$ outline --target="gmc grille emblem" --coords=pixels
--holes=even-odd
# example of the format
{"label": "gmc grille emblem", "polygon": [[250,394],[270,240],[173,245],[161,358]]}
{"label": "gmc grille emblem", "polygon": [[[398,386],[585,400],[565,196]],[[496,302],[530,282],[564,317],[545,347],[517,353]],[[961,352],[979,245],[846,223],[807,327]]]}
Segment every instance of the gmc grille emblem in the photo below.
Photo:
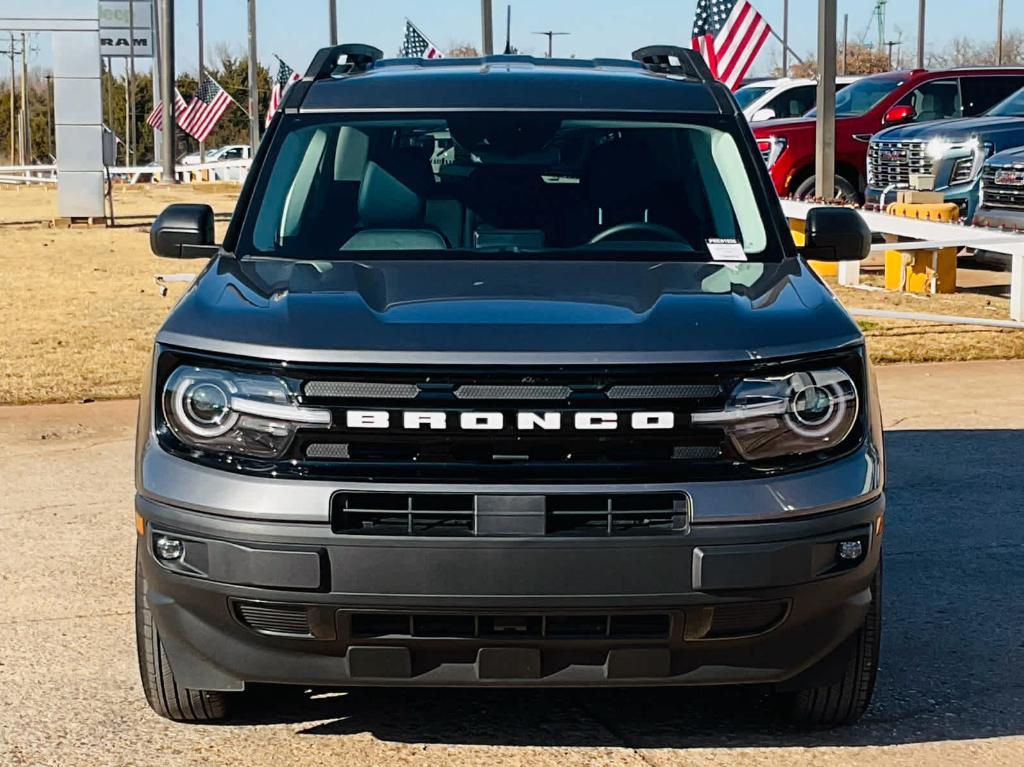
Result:
{"label": "gmc grille emblem", "polygon": [[625,413],[589,411],[572,413],[553,411],[518,411],[514,413],[487,411],[451,413],[443,411],[411,411],[347,410],[345,416],[345,425],[351,429],[379,429],[400,428],[408,430],[426,429],[431,430],[497,431],[511,428],[520,431],[573,429],[583,431],[619,430],[629,428],[635,430],[667,430],[675,427],[675,413],[670,411],[640,411]]}
{"label": "gmc grille emblem", "polygon": [[891,150],[883,149],[879,151],[879,159],[884,162],[901,162],[906,160],[908,156],[907,151],[895,149]]}
{"label": "gmc grille emblem", "polygon": [[995,173],[994,180],[995,184],[1007,186],[1024,186],[1024,170],[999,170]]}

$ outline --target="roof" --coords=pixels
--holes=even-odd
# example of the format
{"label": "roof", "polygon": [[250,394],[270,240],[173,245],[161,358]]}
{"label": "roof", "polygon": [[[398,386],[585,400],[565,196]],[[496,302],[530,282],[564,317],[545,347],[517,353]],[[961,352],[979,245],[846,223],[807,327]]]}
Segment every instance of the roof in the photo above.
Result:
{"label": "roof", "polygon": [[363,70],[314,79],[300,106],[301,112],[372,111],[417,111],[463,109],[484,110],[492,109],[674,112],[683,113],[722,113],[721,105],[713,89],[700,80],[679,75],[653,71],[636,61],[609,59],[542,59],[526,56],[491,56],[487,57],[431,60],[411,59],[380,60]]}

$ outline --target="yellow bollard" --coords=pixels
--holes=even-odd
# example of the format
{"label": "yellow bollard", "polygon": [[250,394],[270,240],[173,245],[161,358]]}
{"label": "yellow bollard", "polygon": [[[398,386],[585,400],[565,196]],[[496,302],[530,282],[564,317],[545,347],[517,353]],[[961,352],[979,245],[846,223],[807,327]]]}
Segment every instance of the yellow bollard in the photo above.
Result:
{"label": "yellow bollard", "polygon": [[[797,219],[790,219],[789,222],[791,233],[795,244],[799,247],[804,245],[806,228],[805,221]],[[809,265],[821,276],[832,276],[834,277],[838,275],[838,263],[826,262],[810,260]]]}
{"label": "yellow bollard", "polygon": [[[885,289],[917,293],[937,293],[950,294],[956,292],[956,248],[944,248],[937,251],[913,251],[887,250],[885,256]],[[896,202],[887,206],[886,213],[911,218],[944,222],[955,222],[959,220],[959,207],[954,203],[902,203]]]}

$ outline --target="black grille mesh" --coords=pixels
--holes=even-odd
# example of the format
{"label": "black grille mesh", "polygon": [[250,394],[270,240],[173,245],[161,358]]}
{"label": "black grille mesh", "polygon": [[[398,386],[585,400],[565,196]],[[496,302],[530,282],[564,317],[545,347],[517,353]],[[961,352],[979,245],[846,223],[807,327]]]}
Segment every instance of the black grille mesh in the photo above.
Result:
{"label": "black grille mesh", "polygon": [[362,398],[385,399],[412,399],[418,395],[419,389],[415,384],[367,381],[310,381],[305,384],[303,391],[307,396],[313,398]]}

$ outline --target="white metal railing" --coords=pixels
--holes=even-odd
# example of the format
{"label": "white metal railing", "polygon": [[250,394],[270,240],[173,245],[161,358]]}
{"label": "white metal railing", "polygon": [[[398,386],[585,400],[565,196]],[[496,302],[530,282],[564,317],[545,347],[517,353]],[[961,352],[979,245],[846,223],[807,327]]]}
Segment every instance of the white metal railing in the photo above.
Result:
{"label": "white metal railing", "polygon": [[[872,245],[872,252],[884,252],[888,250],[934,250],[949,247],[982,249],[1011,257],[1010,322],[998,321],[1000,327],[1024,327],[1024,235],[1010,232],[895,216],[884,213],[859,210],[860,214],[873,232],[909,238],[915,241]],[[895,318],[933,321],[972,320],[974,324],[992,324],[993,321],[982,318],[960,318],[885,311],[885,315]],[[783,211],[788,219],[806,220],[807,212],[816,206],[812,203],[790,200],[781,200]],[[859,283],[859,262],[842,262],[839,266],[838,282],[851,287]],[[877,309],[870,314],[855,310],[851,313],[867,316],[882,316]]]}
{"label": "white metal railing", "polygon": [[[176,164],[175,175],[179,181],[187,181],[203,171],[207,171],[210,180],[244,181],[245,176],[251,164],[251,159],[238,159],[213,162],[190,164]],[[0,184],[32,184],[56,182],[58,173],[57,165],[24,165],[22,166],[0,166]],[[106,169],[111,176],[131,184],[151,182],[154,177],[162,174],[162,167],[158,165],[133,165],[129,166],[110,166]]]}

